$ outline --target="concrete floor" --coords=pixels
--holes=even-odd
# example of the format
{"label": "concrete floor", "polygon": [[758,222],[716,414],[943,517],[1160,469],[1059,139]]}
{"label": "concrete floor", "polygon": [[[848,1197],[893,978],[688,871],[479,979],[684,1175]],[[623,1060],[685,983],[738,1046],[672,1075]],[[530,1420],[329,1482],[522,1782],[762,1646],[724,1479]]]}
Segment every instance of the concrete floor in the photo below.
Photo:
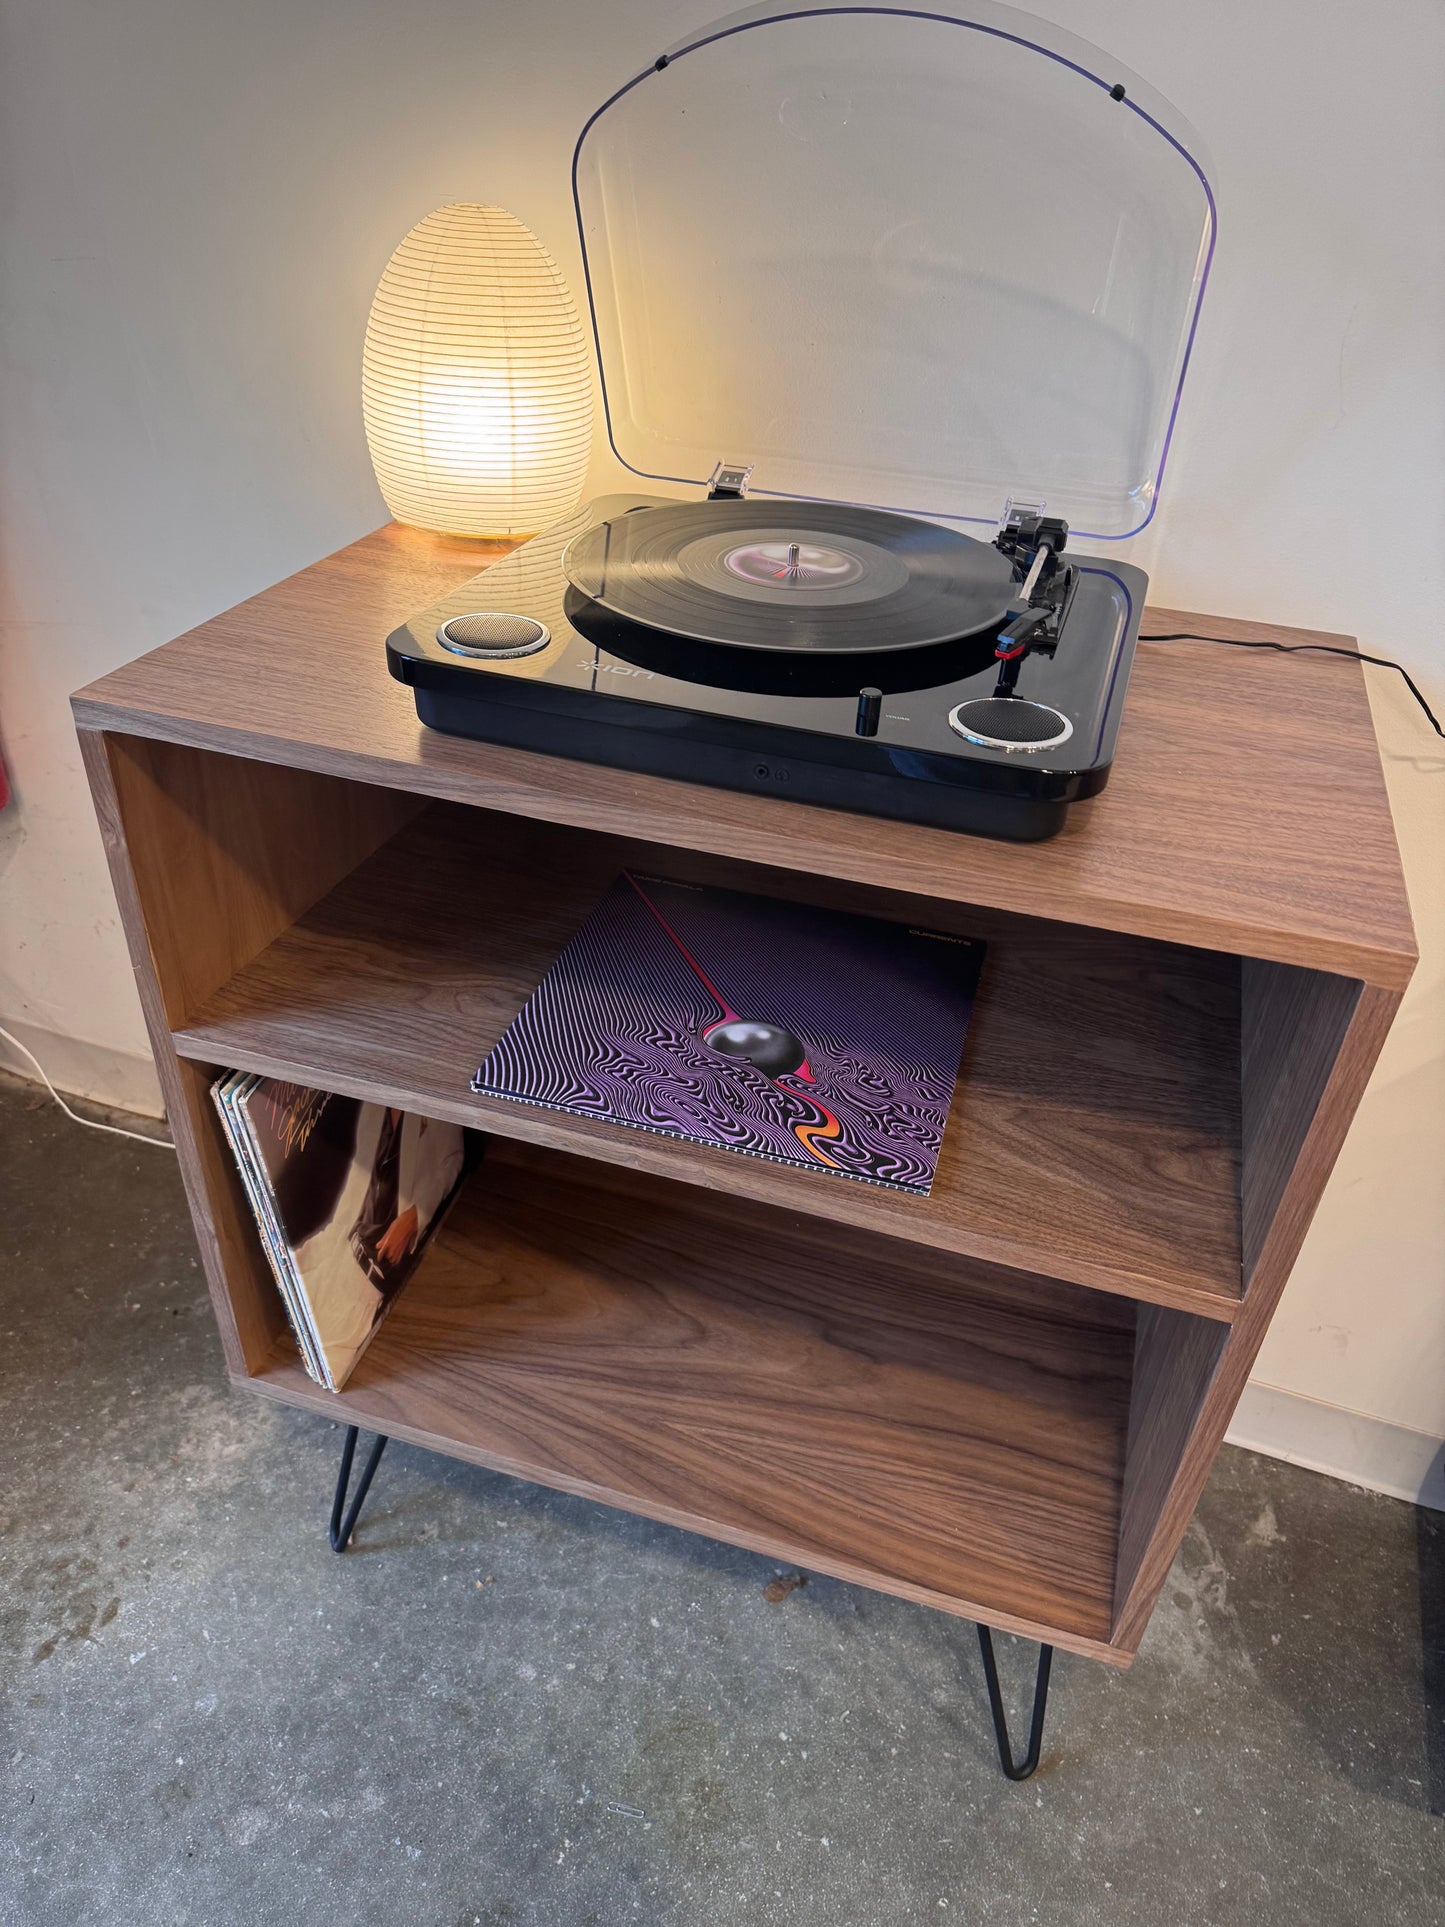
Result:
{"label": "concrete floor", "polygon": [[[171,1155],[78,1129],[26,1086],[0,1081],[0,1919],[39,1927],[400,1923],[404,1927],[734,1927],[888,1927],[933,1921],[1028,1927],[1434,1923],[1445,1919],[1445,1689],[1441,1652],[1445,1519],[1241,1452],[1225,1451],[1131,1674],[1061,1656],[1039,1777],[1009,1786],[995,1768],[973,1632],[965,1623],[822,1578],[770,1604],[768,1561],[400,1446],[390,1447],[349,1556],[332,1556],[324,1533],[341,1432],[331,1424],[230,1393]],[[1021,1693],[1032,1649],[1000,1643],[1005,1681]]]}

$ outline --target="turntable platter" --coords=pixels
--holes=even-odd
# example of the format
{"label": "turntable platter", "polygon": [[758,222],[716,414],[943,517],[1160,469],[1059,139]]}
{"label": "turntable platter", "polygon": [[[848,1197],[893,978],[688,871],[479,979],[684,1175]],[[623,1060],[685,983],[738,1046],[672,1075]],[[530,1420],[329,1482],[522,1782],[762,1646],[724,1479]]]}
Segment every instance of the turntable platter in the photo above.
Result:
{"label": "turntable platter", "polygon": [[570,545],[563,558],[564,571],[577,592],[622,621],[716,649],[848,659],[936,647],[1001,624],[1016,586],[1011,562],[993,546],[918,519],[844,505],[733,500],[639,509],[589,528]]}

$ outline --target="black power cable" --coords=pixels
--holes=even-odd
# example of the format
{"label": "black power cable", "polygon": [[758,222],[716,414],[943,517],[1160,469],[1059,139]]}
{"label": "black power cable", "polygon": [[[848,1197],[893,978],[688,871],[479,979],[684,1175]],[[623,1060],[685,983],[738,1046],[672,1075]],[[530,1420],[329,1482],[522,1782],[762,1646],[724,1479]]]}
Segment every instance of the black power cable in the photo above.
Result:
{"label": "black power cable", "polygon": [[1204,636],[1188,632],[1180,632],[1161,635],[1140,636],[1140,642],[1165,642],[1187,640],[1280,653],[1324,653],[1354,661],[1392,669],[1399,673],[1437,735],[1445,739],[1445,731],[1431,709],[1425,697],[1407,670],[1396,661],[1330,645],[1307,644],[1291,645],[1265,640],[1250,640]]}

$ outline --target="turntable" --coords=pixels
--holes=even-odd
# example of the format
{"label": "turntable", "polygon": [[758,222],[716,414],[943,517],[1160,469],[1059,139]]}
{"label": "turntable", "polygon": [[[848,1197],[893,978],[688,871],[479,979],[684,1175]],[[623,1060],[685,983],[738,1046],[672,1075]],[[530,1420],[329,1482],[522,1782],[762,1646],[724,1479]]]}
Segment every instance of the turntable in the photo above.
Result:
{"label": "turntable", "polygon": [[536,538],[388,638],[390,672],[413,688],[420,721],[443,731],[629,769],[997,836],[1036,840],[1060,829],[1069,803],[1103,789],[1114,756],[1147,578],[1115,549],[1153,519],[1212,252],[1215,208],[1196,139],[1170,106],[1099,50],[1012,9],[980,4],[945,12],[815,5],[755,9],[692,35],[622,86],[585,124],[573,158],[574,196],[611,450],[638,479],[674,492],[605,496]]}

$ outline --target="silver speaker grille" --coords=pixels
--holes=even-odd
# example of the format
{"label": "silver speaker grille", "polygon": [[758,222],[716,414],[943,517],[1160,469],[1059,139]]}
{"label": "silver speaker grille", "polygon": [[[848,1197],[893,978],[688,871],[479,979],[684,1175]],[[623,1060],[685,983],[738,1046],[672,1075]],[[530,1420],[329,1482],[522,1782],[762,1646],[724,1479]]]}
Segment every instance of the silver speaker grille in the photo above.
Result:
{"label": "silver speaker grille", "polygon": [[1021,698],[996,696],[974,699],[956,706],[948,716],[950,727],[967,740],[982,746],[1008,751],[1034,752],[1058,746],[1073,734],[1073,724],[1063,713],[1047,705]]}
{"label": "silver speaker grille", "polygon": [[529,655],[547,646],[551,639],[550,632],[543,624],[531,618],[504,612],[480,612],[453,616],[437,629],[437,642],[449,650],[462,656],[501,659]]}

